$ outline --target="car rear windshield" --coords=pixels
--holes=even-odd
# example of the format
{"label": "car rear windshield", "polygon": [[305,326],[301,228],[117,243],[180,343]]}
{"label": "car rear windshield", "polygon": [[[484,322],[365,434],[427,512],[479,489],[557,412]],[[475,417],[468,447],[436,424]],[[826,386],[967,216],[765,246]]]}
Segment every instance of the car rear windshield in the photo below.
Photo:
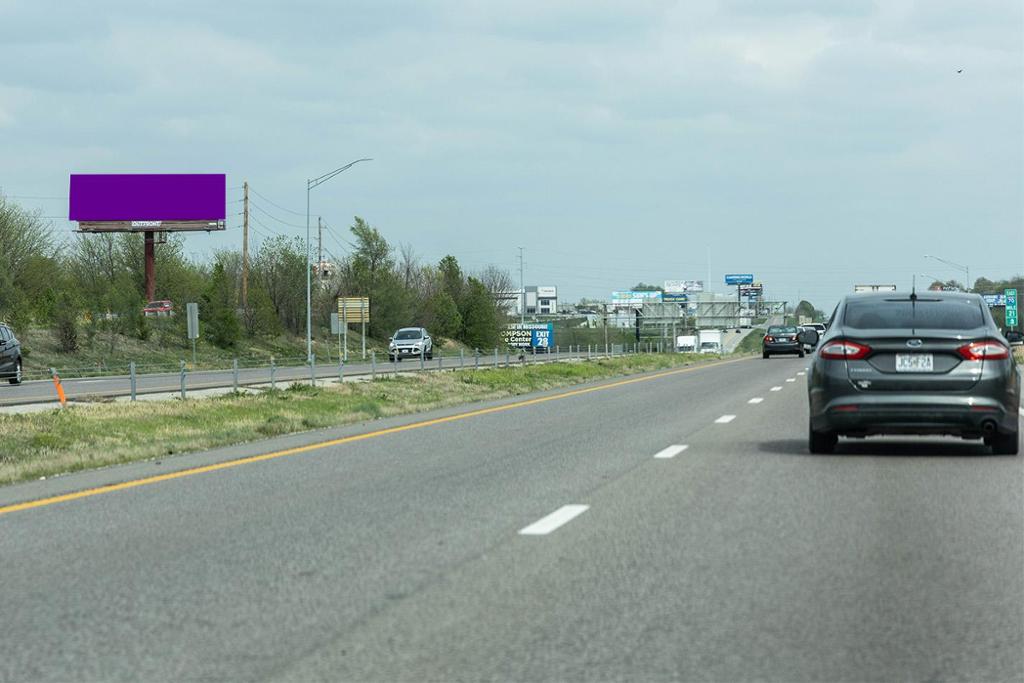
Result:
{"label": "car rear windshield", "polygon": [[913,302],[908,299],[900,300],[890,300],[852,301],[847,304],[843,323],[849,327],[861,329],[942,329],[946,330],[973,329],[984,326],[985,322],[981,307],[977,302],[965,299],[922,299]]}
{"label": "car rear windshield", "polygon": [[794,335],[798,332],[795,326],[773,326],[768,329],[768,334],[773,335]]}
{"label": "car rear windshield", "polygon": [[405,340],[420,339],[422,334],[417,330],[400,330],[395,334],[395,339],[400,340]]}

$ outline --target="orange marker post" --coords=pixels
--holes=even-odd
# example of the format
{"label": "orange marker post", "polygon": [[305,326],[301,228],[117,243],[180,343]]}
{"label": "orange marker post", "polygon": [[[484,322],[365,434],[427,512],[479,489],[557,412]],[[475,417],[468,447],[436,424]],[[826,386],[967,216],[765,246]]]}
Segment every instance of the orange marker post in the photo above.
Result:
{"label": "orange marker post", "polygon": [[57,395],[62,408],[66,408],[66,397],[59,377],[55,369],[56,368],[50,368]]}

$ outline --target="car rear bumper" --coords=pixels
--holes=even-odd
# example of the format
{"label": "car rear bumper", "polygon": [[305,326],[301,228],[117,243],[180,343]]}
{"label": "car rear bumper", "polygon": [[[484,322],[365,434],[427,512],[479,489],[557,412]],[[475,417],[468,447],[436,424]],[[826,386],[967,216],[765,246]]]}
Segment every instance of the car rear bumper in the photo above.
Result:
{"label": "car rear bumper", "polygon": [[1005,433],[1018,432],[1018,406],[1006,406],[996,399],[963,395],[925,395],[914,394],[877,395],[853,394],[832,399],[818,412],[811,415],[811,426],[816,431],[831,431],[850,436],[864,436],[880,434],[940,434],[978,438],[985,435],[987,429]]}
{"label": "car rear bumper", "polygon": [[799,353],[803,347],[799,342],[794,342],[790,343],[767,343],[763,344],[763,351],[767,353]]}

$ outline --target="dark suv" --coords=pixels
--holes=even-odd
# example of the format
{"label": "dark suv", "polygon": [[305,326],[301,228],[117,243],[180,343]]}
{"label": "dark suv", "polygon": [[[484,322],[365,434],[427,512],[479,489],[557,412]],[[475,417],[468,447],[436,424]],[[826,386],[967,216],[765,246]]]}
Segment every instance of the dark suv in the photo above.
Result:
{"label": "dark suv", "polygon": [[[976,294],[929,291],[923,294],[868,293],[846,296],[836,309],[809,371],[808,384],[810,409],[809,448],[812,453],[832,453],[839,436],[861,437],[879,434],[936,434],[982,439],[996,454],[1018,454],[1019,375],[1007,341],[995,324],[983,299]],[[800,335],[809,342],[816,341],[816,332],[808,330]]]}
{"label": "dark suv", "polygon": [[11,384],[22,384],[22,364],[21,345],[14,335],[13,330],[7,325],[0,322],[0,378],[7,378]]}

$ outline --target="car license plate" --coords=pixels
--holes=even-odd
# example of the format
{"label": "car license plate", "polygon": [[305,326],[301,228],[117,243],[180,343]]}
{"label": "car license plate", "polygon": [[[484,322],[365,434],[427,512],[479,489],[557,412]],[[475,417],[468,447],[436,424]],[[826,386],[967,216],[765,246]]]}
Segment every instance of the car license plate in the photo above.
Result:
{"label": "car license plate", "polygon": [[933,372],[933,354],[896,354],[896,372]]}

